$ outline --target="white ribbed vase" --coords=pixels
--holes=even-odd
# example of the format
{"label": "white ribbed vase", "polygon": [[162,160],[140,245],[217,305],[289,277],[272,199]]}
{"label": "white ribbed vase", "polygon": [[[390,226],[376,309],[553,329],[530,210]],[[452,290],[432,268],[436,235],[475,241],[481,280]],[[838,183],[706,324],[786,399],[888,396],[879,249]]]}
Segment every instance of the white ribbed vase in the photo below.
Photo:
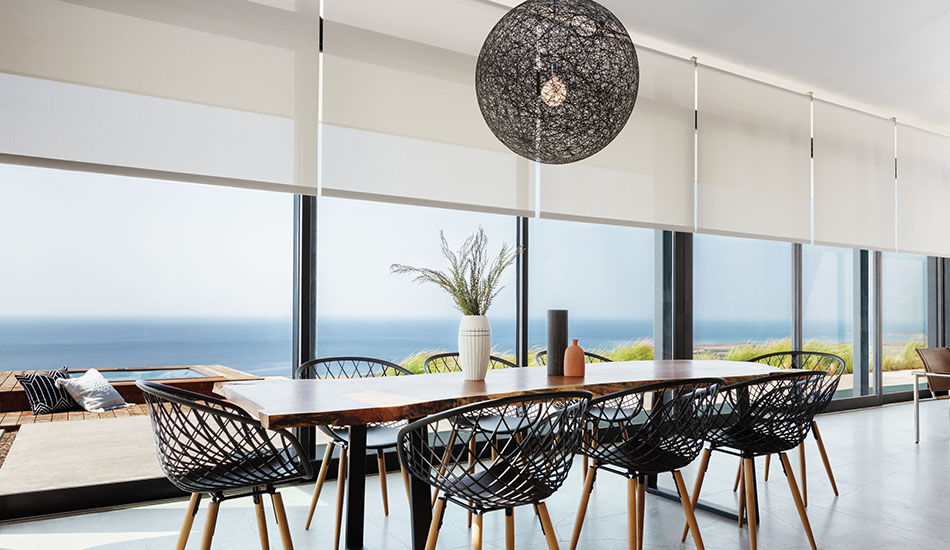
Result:
{"label": "white ribbed vase", "polygon": [[459,328],[458,339],[459,361],[460,367],[466,380],[484,380],[488,369],[491,349],[491,331],[489,322],[485,316],[463,315]]}

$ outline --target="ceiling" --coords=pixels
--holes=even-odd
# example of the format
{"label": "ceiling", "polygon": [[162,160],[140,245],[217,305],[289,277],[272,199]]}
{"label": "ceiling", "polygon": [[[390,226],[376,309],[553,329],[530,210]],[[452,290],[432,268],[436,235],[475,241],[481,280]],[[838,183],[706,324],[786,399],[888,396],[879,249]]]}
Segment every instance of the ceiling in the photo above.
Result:
{"label": "ceiling", "polygon": [[697,50],[696,56],[711,55],[753,69],[798,82],[817,94],[822,91],[874,107],[876,112],[950,133],[950,3],[945,0],[799,0],[782,2],[753,0],[674,0],[664,1],[601,0],[603,4],[615,12],[633,35],[642,34]]}
{"label": "ceiling", "polygon": [[[783,2],[754,0],[599,0],[619,16],[637,43],[687,57],[694,55],[704,62],[776,83],[888,117],[895,116],[907,123],[950,134],[950,15],[950,3],[945,0],[787,0]],[[484,37],[508,7],[521,0],[403,0],[398,2],[371,0],[326,0],[326,17],[373,28],[475,55]]]}

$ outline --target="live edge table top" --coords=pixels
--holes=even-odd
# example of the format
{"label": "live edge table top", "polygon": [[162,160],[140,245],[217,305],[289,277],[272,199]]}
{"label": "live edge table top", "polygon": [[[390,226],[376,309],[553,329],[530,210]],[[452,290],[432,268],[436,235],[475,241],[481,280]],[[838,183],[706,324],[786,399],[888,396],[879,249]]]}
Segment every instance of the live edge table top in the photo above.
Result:
{"label": "live edge table top", "polygon": [[702,378],[722,378],[729,384],[784,371],[758,363],[711,360],[657,360],[588,364],[585,377],[548,376],[545,367],[533,367],[490,370],[484,381],[466,381],[460,373],[349,379],[263,380],[215,383],[214,391],[260,419],[264,426],[273,429],[321,425],[356,425],[422,417],[459,406],[488,399],[558,390],[584,390],[601,395],[655,382],[674,381]]}

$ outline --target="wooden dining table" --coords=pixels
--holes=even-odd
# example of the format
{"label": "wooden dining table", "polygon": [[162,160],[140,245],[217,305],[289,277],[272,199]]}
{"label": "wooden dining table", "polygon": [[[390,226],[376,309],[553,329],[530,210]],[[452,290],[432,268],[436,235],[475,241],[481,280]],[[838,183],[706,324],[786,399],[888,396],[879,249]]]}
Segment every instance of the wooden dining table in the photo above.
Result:
{"label": "wooden dining table", "polygon": [[[275,429],[330,425],[350,427],[346,483],[345,544],[347,550],[363,549],[366,452],[366,426],[371,423],[420,418],[459,406],[489,399],[562,390],[587,390],[596,396],[657,382],[671,382],[702,378],[722,378],[727,384],[759,378],[785,371],[758,363],[711,360],[654,360],[588,364],[584,377],[548,376],[545,367],[536,367],[490,370],[484,381],[468,381],[459,373],[344,379],[277,379],[215,383],[214,391],[242,408],[268,428]],[[424,550],[431,516],[431,489],[426,483],[413,477],[410,483],[410,502],[412,545],[414,550]]]}

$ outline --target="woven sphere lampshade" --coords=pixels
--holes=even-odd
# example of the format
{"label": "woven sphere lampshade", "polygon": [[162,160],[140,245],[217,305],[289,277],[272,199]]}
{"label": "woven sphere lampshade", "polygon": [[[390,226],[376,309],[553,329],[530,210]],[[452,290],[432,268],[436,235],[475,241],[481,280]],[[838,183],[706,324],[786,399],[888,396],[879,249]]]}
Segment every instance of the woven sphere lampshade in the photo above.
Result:
{"label": "woven sphere lampshade", "polygon": [[512,151],[526,158],[549,164],[563,164],[577,161],[595,154],[611,142],[624,127],[633,109],[638,92],[639,70],[635,47],[623,24],[606,8],[591,0],[527,0],[502,17],[485,40],[479,55],[476,70],[476,95],[482,115],[495,136]]}

